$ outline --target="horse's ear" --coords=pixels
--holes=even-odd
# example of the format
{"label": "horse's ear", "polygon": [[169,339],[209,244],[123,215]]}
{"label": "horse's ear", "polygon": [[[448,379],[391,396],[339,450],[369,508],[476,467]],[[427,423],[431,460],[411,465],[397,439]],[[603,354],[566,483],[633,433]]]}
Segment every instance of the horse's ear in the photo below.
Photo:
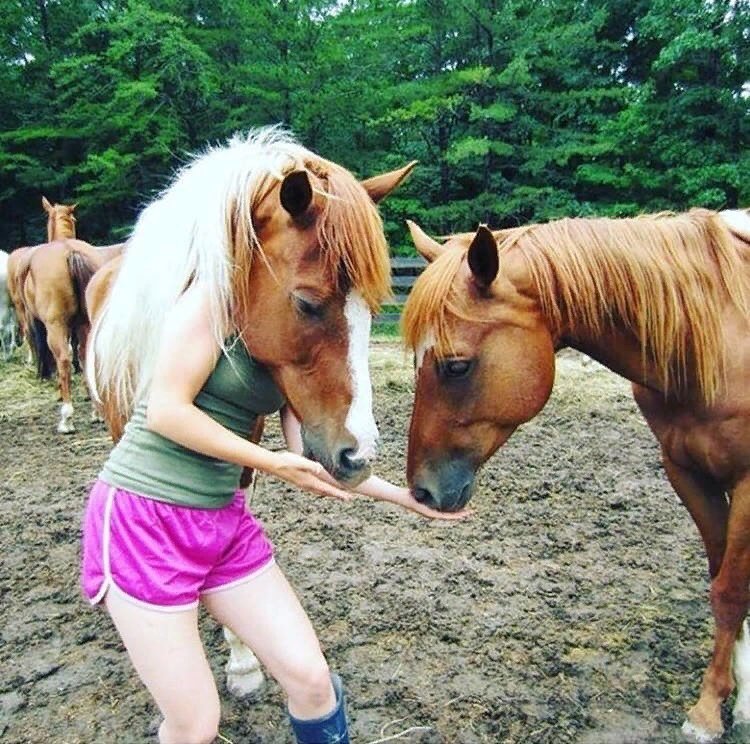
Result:
{"label": "horse's ear", "polygon": [[410,232],[412,240],[418,252],[430,263],[434,260],[444,251],[444,246],[431,238],[414,222],[407,220],[406,222]]}
{"label": "horse's ear", "polygon": [[74,203],[73,205],[68,206],[68,213],[71,214],[74,212],[78,205],[78,203]]}
{"label": "horse's ear", "polygon": [[53,207],[52,206],[45,196],[42,196],[42,205],[44,210],[48,212],[52,211]]}
{"label": "horse's ear", "polygon": [[497,276],[499,268],[499,260],[497,244],[491,231],[484,225],[480,225],[472,241],[468,251],[468,263],[475,281],[482,288],[487,290]]}
{"label": "horse's ear", "polygon": [[311,203],[313,198],[313,192],[308,173],[304,170],[296,170],[286,175],[281,185],[280,192],[280,199],[282,207],[293,217],[295,218],[301,215],[307,210]]}
{"label": "horse's ear", "polygon": [[378,203],[405,180],[417,164],[416,160],[399,169],[363,180],[361,184],[371,198],[373,202]]}

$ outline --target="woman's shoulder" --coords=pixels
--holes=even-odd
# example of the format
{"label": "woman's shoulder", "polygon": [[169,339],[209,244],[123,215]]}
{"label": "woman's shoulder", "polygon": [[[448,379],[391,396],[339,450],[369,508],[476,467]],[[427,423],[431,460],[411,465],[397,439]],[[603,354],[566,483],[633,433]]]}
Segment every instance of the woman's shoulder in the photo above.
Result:
{"label": "woman's shoulder", "polygon": [[216,338],[216,325],[212,310],[212,298],[209,289],[200,283],[194,282],[178,298],[165,319],[163,331],[166,335],[181,339],[189,339],[200,344],[204,341],[217,347],[221,346],[220,342],[209,341]]}

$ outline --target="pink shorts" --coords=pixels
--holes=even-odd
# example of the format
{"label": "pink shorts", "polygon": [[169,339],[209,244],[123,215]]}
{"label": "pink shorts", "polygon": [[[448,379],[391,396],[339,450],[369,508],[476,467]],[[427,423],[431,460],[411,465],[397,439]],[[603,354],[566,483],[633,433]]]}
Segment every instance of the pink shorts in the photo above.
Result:
{"label": "pink shorts", "polygon": [[260,524],[246,507],[244,491],[237,491],[229,505],[218,509],[199,509],[162,502],[119,489],[99,480],[92,486],[84,519],[81,581],[84,594],[93,605],[101,602],[109,588],[138,604],[152,609],[175,611],[195,608],[201,595],[229,588],[253,578],[273,564],[273,549]]}

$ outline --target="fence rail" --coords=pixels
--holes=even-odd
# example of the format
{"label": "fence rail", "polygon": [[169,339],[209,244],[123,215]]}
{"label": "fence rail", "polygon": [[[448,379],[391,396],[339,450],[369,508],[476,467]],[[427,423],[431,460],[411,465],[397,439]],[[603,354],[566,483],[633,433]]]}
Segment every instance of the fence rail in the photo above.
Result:
{"label": "fence rail", "polygon": [[424,259],[415,257],[392,257],[391,262],[392,286],[394,291],[392,301],[383,306],[383,310],[374,320],[375,324],[395,323],[399,321],[401,316],[401,310],[415,281],[427,264]]}

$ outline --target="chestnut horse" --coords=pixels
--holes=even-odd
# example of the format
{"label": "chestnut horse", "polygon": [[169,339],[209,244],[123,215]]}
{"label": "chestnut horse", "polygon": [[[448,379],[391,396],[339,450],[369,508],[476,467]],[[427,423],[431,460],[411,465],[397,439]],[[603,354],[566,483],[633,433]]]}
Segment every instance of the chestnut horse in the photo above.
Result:
{"label": "chestnut horse", "polygon": [[62,404],[57,432],[64,433],[75,431],[72,419],[71,379],[73,368],[84,358],[89,326],[84,297],[85,288],[92,275],[105,261],[107,254],[101,253],[87,243],[75,239],[75,220],[73,213],[75,206],[52,205],[43,197],[43,205],[48,214],[48,234],[49,242],[23,250],[14,273],[14,284],[20,293],[26,336],[35,353],[39,375],[43,379],[51,376],[56,368]]}
{"label": "chestnut horse", "polygon": [[[7,272],[7,292],[14,309],[21,337],[26,340],[29,345],[29,354],[31,360],[32,348],[32,342],[29,337],[26,325],[26,312],[23,300],[22,283],[20,279],[20,274],[28,269],[27,257],[34,246],[26,246],[15,249],[8,257]],[[42,195],[42,206],[47,214],[47,242],[76,237],[75,226],[76,220],[73,213],[78,205],[52,204]]]}
{"label": "chestnut horse", "polygon": [[738,688],[733,722],[750,724],[750,639],[746,619],[750,573],[750,220],[744,212],[715,212],[697,209],[681,215],[654,215],[631,219],[569,219],[495,232],[481,226],[475,234],[452,236],[442,246],[410,223],[415,245],[432,262],[414,285],[403,316],[405,339],[416,352],[418,368],[409,440],[407,476],[417,498],[445,511],[461,508],[470,498],[477,469],[508,439],[518,426],[534,417],[545,405],[554,383],[555,351],[568,346],[581,351],[633,382],[634,397],[659,443],[667,476],[697,525],[707,552],[715,630],[713,655],[703,679],[699,700],[689,711],[682,731],[697,742],[716,741],[722,734],[721,705],[733,688],[732,655]]}
{"label": "chestnut horse", "polygon": [[[308,151],[278,129],[269,128],[230,140],[226,146],[213,148],[189,163],[160,197],[143,211],[123,255],[100,271],[88,289],[89,309],[93,322],[87,361],[87,376],[113,437],[118,438],[136,402],[147,394],[162,324],[168,311],[190,282],[202,281],[212,294],[212,320],[219,345],[236,329],[253,357],[265,364],[301,423],[305,454],[319,461],[334,478],[352,487],[368,477],[378,435],[373,416],[368,361],[370,318],[390,290],[390,263],[381,220],[375,205],[407,176],[415,164],[359,183],[347,170]],[[232,653],[227,668],[229,688],[237,694],[248,694],[263,680],[256,658],[230,633],[226,633]],[[259,439],[262,426],[260,419],[250,437]]]}

